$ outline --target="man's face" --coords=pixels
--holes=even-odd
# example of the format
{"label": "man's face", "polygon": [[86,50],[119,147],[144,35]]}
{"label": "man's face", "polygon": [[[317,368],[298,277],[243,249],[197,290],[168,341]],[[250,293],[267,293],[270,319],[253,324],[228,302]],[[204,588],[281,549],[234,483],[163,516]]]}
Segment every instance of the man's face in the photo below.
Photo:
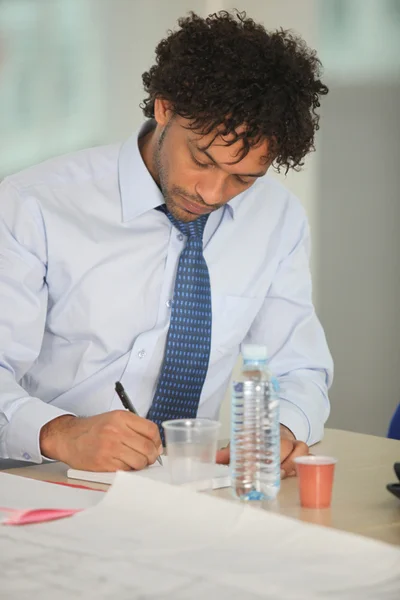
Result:
{"label": "man's face", "polygon": [[251,148],[247,155],[237,163],[243,143],[239,140],[230,146],[226,144],[232,138],[215,137],[215,131],[205,137],[186,128],[188,121],[178,116],[170,120],[163,128],[158,125],[156,133],[157,137],[153,160],[160,186],[168,209],[175,218],[185,222],[190,222],[221,207],[230,200],[253,185],[257,178],[264,175],[272,162],[268,159],[268,144],[266,140]]}

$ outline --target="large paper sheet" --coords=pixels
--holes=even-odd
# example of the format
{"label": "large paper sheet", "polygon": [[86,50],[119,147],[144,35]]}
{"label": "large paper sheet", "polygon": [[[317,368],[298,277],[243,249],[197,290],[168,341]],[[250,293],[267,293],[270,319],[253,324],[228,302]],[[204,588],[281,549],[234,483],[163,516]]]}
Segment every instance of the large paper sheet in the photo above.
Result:
{"label": "large paper sheet", "polygon": [[118,473],[112,488],[98,505],[69,519],[22,528],[0,527],[0,599],[25,600],[36,594],[58,600],[73,598],[133,600],[240,600],[320,600],[324,599],[361,600],[398,600],[400,593],[400,549],[352,535],[299,522],[268,512],[143,478],[141,482],[125,473]]}

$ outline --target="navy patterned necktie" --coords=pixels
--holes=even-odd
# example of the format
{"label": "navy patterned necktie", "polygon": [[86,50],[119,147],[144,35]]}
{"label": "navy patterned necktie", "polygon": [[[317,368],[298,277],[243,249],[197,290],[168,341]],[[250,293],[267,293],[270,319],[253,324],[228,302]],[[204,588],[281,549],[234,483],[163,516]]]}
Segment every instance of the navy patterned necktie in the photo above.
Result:
{"label": "navy patterned necktie", "polygon": [[165,444],[162,422],[168,420],[196,417],[201,393],[208,369],[211,341],[212,313],[210,280],[207,265],[203,255],[203,234],[208,215],[204,215],[189,223],[178,221],[163,207],[159,208],[165,212],[172,223],[181,233],[188,237],[186,245],[180,256],[176,277],[170,322],[163,363],[153,402],[146,417],[158,425],[163,443]]}

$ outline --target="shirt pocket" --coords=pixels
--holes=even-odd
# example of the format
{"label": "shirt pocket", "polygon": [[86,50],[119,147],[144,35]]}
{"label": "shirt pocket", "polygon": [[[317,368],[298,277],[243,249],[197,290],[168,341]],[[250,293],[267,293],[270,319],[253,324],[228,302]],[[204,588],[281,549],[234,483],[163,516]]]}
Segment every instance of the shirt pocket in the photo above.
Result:
{"label": "shirt pocket", "polygon": [[214,294],[212,298],[212,339],[211,352],[216,352],[220,354],[232,353],[242,342],[249,330],[262,304],[262,298],[225,295]]}

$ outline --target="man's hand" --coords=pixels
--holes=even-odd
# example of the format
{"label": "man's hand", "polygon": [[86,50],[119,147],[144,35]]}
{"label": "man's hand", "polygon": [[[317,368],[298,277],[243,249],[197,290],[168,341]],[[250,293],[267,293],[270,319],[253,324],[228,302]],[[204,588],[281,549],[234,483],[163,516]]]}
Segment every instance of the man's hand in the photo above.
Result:
{"label": "man's hand", "polygon": [[[296,439],[292,432],[287,428],[282,425],[280,426],[281,440],[280,456],[281,462],[281,477],[283,478],[293,476],[296,474],[294,460],[297,456],[308,455],[309,453],[309,448],[304,442],[298,441]],[[220,450],[217,453],[216,461],[220,464],[229,464],[230,460],[230,449],[229,446]]]}
{"label": "man's hand", "polygon": [[154,423],[122,409],[86,418],[80,418],[69,415],[59,417],[51,421],[42,427],[40,434],[40,446],[42,454],[46,457],[64,462],[73,468],[94,471],[114,471],[119,470],[142,469],[154,462],[162,451],[162,445],[158,428]]}
{"label": "man's hand", "polygon": [[309,448],[303,441],[297,441],[293,433],[285,426],[281,425],[280,427],[281,439],[281,447],[280,451],[281,465],[281,478],[295,476],[296,474],[294,459],[299,456],[308,455],[309,453]]}

